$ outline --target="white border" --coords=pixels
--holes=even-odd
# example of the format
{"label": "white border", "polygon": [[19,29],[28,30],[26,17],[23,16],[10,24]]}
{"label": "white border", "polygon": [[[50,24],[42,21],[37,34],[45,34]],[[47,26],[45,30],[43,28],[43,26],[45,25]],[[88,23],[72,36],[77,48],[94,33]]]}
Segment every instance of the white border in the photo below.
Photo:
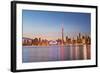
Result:
{"label": "white border", "polygon": [[[96,62],[95,61],[96,50],[95,45],[96,41],[95,43],[96,40],[94,39],[96,38],[95,33],[96,24],[94,23],[96,23],[95,18],[96,20],[95,16],[96,10],[92,8],[93,9],[89,8],[73,7],[69,7],[65,6],[67,7],[61,6],[51,6],[47,5],[49,6],[43,5],[35,5],[21,4],[17,4],[17,20],[16,24],[17,32],[16,34],[17,38],[17,42],[16,46],[17,45],[16,49],[17,55],[16,60],[17,70],[28,69],[32,69],[45,68],[60,67],[65,67],[78,66],[93,65],[95,65]],[[78,61],[80,60],[74,61],[65,61],[61,62],[63,61],[53,62],[48,62],[32,63],[22,63],[22,9],[33,10],[40,10],[51,11],[55,11],[70,12],[78,12],[87,13],[91,13],[91,33],[92,31],[91,36],[92,36],[91,39],[91,60],[84,60]]]}

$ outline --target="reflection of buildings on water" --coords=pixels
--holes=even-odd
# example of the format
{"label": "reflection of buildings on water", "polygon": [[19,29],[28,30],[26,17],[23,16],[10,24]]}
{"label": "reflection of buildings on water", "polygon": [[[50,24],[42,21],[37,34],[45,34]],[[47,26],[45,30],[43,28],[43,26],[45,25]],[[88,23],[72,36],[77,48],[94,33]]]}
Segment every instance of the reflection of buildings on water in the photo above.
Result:
{"label": "reflection of buildings on water", "polygon": [[36,37],[32,39],[23,37],[22,40],[23,40],[22,43],[24,46],[44,46],[57,45],[62,45],[75,44],[91,44],[91,40],[90,36],[85,35],[87,36],[83,36],[80,32],[77,36],[77,38],[73,37],[74,38],[71,38],[67,36],[66,35],[64,39],[64,28],[62,24],[61,33],[61,38],[59,38],[55,40],[51,40],[40,38],[42,37],[38,38]]}
{"label": "reflection of buildings on water", "polygon": [[23,56],[22,54],[23,58],[23,62],[40,62],[55,61],[64,61],[79,60],[90,60],[91,58],[91,50],[90,45],[85,46],[87,45],[67,45],[65,46],[48,46],[50,47],[41,46],[35,47],[37,46],[23,46],[23,50],[22,48],[23,54],[22,52]]}

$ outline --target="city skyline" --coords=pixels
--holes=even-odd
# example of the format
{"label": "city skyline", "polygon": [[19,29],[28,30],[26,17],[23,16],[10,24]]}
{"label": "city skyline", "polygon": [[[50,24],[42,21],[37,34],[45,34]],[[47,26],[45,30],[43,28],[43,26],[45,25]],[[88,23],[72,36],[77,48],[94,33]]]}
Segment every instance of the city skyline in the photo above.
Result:
{"label": "city skyline", "polygon": [[40,36],[41,37],[36,37],[32,38],[22,37],[22,42],[23,46],[45,46],[56,45],[63,46],[71,44],[76,45],[74,44],[83,45],[90,45],[91,43],[91,37],[86,35],[85,36],[80,33],[77,35],[77,38],[73,37],[73,38],[68,37],[70,36],[65,36],[64,38],[64,28],[62,23],[62,27],[60,28],[62,28],[61,33],[61,37],[58,38],[54,40],[54,39],[49,40],[45,38],[43,38]]}

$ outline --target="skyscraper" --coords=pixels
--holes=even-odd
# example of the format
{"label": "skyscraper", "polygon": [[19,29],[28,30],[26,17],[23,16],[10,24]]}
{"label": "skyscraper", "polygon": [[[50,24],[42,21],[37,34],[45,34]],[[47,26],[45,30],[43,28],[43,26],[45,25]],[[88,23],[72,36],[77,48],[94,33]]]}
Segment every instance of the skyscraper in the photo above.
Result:
{"label": "skyscraper", "polygon": [[64,60],[64,46],[63,48],[64,42],[64,32],[63,23],[61,29],[62,30],[61,35],[62,33],[62,42],[61,40],[62,44],[61,42],[62,47],[61,45],[61,50],[60,51],[61,55],[60,55],[62,60]]}
{"label": "skyscraper", "polygon": [[64,45],[64,32],[63,23],[62,26],[62,45]]}

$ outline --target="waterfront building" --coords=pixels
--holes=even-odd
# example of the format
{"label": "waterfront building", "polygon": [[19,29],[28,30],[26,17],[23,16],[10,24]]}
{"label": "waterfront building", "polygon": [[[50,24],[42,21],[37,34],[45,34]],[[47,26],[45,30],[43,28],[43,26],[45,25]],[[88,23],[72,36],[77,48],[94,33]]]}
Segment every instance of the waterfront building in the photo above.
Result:
{"label": "waterfront building", "polygon": [[62,35],[62,45],[64,45],[64,28],[62,23],[62,33],[61,31]]}
{"label": "waterfront building", "polygon": [[22,44],[25,45],[32,45],[32,41],[33,39],[23,37],[22,40]]}

